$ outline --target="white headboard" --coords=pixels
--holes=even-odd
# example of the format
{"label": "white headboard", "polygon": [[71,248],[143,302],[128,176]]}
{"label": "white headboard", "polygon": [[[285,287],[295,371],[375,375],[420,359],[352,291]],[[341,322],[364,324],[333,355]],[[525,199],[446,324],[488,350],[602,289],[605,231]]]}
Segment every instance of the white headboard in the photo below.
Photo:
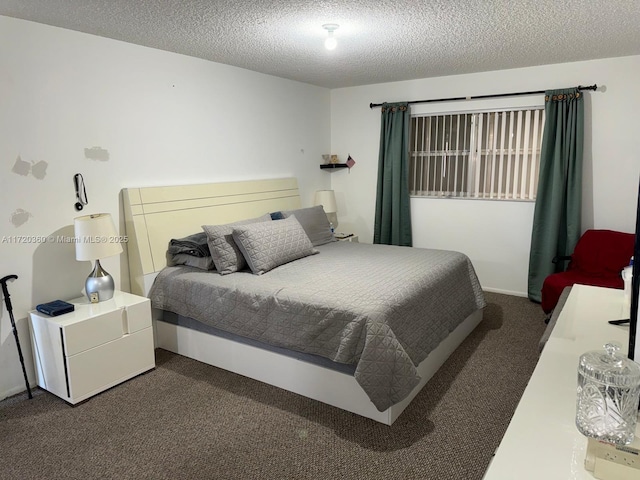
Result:
{"label": "white headboard", "polygon": [[205,224],[216,225],[259,216],[273,211],[300,208],[300,198],[296,178],[275,179],[190,185],[135,188],[127,188],[122,190],[128,253],[129,273],[132,293],[145,296],[155,276],[166,264],[166,252],[170,239],[179,238],[202,231],[201,226]]}

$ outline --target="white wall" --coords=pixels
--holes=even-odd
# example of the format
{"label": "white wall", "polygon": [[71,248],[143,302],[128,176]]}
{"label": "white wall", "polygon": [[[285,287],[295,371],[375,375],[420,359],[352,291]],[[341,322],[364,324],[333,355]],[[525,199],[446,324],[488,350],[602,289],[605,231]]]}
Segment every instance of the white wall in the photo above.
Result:
{"label": "white wall", "polygon": [[[322,154],[329,151],[330,94],[328,90],[207,61],[15,19],[0,16],[0,189],[3,198],[0,207],[0,277],[16,273],[19,278],[8,287],[31,382],[35,382],[26,313],[40,302],[78,297],[91,264],[75,261],[73,245],[33,242],[33,236],[73,235],[75,193],[72,180],[75,173],[82,173],[86,182],[89,204],[82,213],[111,212],[123,231],[119,199],[121,188],[166,184],[218,182],[258,178],[298,177],[303,203],[310,206],[315,189],[329,188],[330,176],[319,169]],[[0,398],[25,390],[8,314],[3,304],[0,319]],[[114,276],[117,285],[127,289],[126,255],[107,259],[102,264]],[[109,153],[109,161],[85,159],[85,148],[100,147]],[[24,242],[15,243],[14,236],[25,236]]]}
{"label": "white wall", "polygon": [[[357,162],[350,172],[338,171],[332,173],[332,185],[338,200],[340,231],[351,231],[360,235],[361,241],[372,242],[380,123],[380,108],[370,109],[368,104],[376,103],[542,90],[598,83],[599,91],[585,93],[585,136],[583,194],[583,228],[603,228],[634,232],[640,161],[638,150],[638,126],[640,122],[640,91],[637,87],[637,80],[640,76],[640,56],[629,57],[399,82],[331,90],[331,151],[344,160],[349,153]],[[529,247],[534,204],[530,203],[470,200],[420,199],[411,200],[414,246],[460,250],[470,256],[484,289],[526,296]],[[489,107],[503,101],[488,100],[428,104],[414,107],[433,112],[447,112],[464,108],[475,109]],[[528,99],[542,104],[542,96],[535,96]]]}

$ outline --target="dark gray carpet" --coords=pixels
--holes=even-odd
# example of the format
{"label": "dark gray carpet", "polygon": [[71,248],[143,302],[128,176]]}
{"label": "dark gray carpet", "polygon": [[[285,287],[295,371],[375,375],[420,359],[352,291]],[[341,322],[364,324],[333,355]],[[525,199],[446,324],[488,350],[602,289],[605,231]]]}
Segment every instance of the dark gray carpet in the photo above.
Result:
{"label": "dark gray carpet", "polygon": [[162,350],[156,350],[157,368],[74,407],[38,388],[32,401],[22,394],[0,402],[0,477],[4,479],[344,479],[449,479],[480,480],[504,433],[536,363],[538,342],[545,328],[541,307],[523,298],[488,293],[483,322],[456,351],[391,428],[320,403]]}

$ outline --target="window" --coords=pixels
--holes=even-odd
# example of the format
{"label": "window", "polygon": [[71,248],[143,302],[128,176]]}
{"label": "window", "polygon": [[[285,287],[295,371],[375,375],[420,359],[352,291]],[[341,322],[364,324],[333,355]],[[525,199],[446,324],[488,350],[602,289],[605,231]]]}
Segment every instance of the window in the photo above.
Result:
{"label": "window", "polygon": [[416,115],[411,118],[409,188],[412,196],[517,200],[535,200],[538,182],[540,150],[544,121],[544,108],[540,108],[431,115]]}

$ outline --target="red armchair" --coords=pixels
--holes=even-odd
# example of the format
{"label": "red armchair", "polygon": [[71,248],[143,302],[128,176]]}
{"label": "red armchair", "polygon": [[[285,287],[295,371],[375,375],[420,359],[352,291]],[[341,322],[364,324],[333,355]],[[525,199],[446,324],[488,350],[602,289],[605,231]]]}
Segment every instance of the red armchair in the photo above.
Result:
{"label": "red armchair", "polygon": [[635,235],[611,230],[587,230],[578,241],[571,257],[569,265],[566,271],[552,274],[546,277],[543,283],[541,294],[541,305],[545,313],[550,313],[555,307],[564,288],[577,283],[605,287],[623,289],[624,285],[621,275],[622,269],[628,265],[634,250]]}

